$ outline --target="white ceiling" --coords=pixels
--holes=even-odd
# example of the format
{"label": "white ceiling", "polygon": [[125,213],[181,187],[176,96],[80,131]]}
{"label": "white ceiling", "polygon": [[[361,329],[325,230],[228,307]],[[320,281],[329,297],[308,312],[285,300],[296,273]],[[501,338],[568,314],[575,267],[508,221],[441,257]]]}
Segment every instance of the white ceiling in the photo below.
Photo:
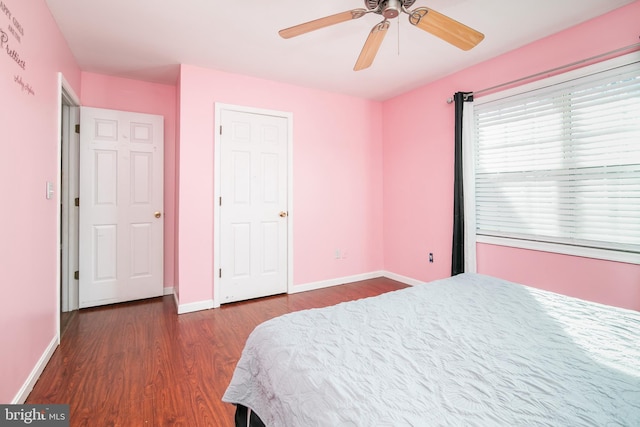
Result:
{"label": "white ceiling", "polygon": [[287,40],[279,37],[278,30],[338,12],[365,7],[362,0],[319,0],[314,2],[295,0],[266,1],[262,0],[231,1],[213,0],[46,0],[49,7],[82,70],[161,83],[174,84],[178,73],[178,64],[182,63],[378,100],[384,100],[485,60],[580,23],[634,1],[625,0],[418,0],[410,9],[425,6],[451,17],[485,34],[485,38],[475,49],[465,52],[411,25],[405,14],[394,20],[372,66],[364,71],[354,72],[353,66],[370,30],[382,17],[373,14]]}

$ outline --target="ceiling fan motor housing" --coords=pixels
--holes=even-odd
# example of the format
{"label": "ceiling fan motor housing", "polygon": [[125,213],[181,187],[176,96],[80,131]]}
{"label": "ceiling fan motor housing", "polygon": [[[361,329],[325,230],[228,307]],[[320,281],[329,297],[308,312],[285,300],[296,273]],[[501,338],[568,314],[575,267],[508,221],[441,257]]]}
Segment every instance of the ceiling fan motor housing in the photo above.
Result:
{"label": "ceiling fan motor housing", "polygon": [[414,4],[416,0],[365,0],[365,6],[370,10],[374,11],[374,13],[380,14],[387,19],[391,19],[397,17],[401,13],[404,7],[405,10]]}

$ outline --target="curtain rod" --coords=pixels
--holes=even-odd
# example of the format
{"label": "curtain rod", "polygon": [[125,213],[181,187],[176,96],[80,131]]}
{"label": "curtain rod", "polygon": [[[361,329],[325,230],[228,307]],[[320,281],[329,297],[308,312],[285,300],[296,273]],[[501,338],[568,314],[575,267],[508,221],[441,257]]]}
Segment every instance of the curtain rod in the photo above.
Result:
{"label": "curtain rod", "polygon": [[[636,43],[613,50],[568,64],[537,73],[511,81],[477,91],[472,92],[465,96],[465,101],[468,96],[476,96],[484,92],[488,92],[518,83],[548,74],[557,72],[569,68],[599,59],[608,56],[626,51],[634,51],[640,48],[640,43]],[[449,104],[453,103],[453,97],[450,97],[445,101]]]}

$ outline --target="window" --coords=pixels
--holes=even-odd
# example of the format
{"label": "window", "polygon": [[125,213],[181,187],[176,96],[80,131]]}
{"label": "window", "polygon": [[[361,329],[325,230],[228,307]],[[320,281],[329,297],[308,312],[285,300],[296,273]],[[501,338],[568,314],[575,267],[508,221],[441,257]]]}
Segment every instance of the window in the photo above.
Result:
{"label": "window", "polygon": [[640,263],[640,63],[636,53],[634,58],[626,57],[543,81],[505,93],[477,99],[474,106],[475,132],[475,200],[477,240],[488,242],[546,250]]}

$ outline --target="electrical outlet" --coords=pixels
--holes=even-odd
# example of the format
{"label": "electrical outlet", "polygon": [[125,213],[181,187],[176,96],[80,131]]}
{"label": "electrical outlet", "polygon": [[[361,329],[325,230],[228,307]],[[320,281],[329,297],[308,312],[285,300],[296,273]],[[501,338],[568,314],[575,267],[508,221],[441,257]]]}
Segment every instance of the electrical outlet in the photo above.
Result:
{"label": "electrical outlet", "polygon": [[341,253],[340,249],[335,249],[335,259],[341,259]]}
{"label": "electrical outlet", "polygon": [[433,253],[429,253],[429,263],[433,263],[434,262]]}

